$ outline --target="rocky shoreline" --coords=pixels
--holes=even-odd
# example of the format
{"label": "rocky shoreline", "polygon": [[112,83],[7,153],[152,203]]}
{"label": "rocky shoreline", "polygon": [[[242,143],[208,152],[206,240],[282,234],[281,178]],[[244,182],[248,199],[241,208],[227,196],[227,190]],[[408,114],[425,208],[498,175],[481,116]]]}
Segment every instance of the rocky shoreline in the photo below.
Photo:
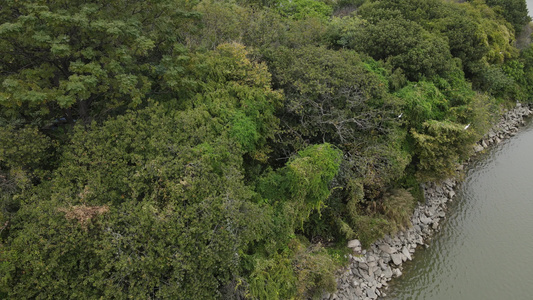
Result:
{"label": "rocky shoreline", "polygon": [[[326,294],[321,298],[332,300],[338,299],[361,300],[371,300],[385,296],[385,291],[391,279],[402,275],[402,263],[412,259],[417,247],[422,246],[427,246],[426,242],[439,227],[440,221],[444,218],[448,202],[452,201],[455,195],[454,189],[457,184],[457,178],[450,178],[438,183],[428,183],[423,186],[426,203],[420,204],[416,207],[411,217],[412,227],[404,231],[400,231],[393,237],[387,236],[375,242],[368,249],[363,250],[358,240],[348,241],[348,247],[353,250],[353,255],[349,255],[350,263],[337,278],[337,292],[333,294]],[[517,103],[516,107],[502,115],[497,125],[492,128],[479,142],[474,145],[474,151],[478,153],[489,147],[517,134],[519,128],[525,124],[524,117],[530,116],[533,112],[530,107]],[[459,165],[458,172],[463,169],[465,165]]]}

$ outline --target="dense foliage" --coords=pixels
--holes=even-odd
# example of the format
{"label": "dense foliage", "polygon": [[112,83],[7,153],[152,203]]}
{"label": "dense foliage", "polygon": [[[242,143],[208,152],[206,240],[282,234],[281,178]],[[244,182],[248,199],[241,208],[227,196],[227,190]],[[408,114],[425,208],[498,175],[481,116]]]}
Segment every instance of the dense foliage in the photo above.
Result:
{"label": "dense foliage", "polygon": [[422,201],[419,184],[452,175],[457,163],[469,156],[474,142],[487,130],[500,107],[533,99],[533,46],[520,51],[514,45],[515,36],[529,22],[524,1],[364,0],[234,0],[141,0],[123,1],[101,0],[7,0],[0,4],[0,298],[18,298],[283,299],[317,298],[323,291],[335,291],[335,271],[345,260],[345,240],[359,238],[364,245],[407,226],[416,201]]}

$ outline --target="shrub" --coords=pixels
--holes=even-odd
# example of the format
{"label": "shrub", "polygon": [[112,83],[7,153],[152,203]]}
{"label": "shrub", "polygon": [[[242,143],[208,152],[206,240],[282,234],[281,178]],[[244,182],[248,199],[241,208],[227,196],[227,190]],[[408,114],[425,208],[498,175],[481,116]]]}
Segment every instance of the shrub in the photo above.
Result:
{"label": "shrub", "polygon": [[287,247],[280,253],[268,259],[258,257],[255,261],[255,267],[250,277],[250,292],[252,297],[256,299],[319,299],[325,291],[332,293],[336,290],[335,272],[338,266],[332,259],[327,252],[320,244],[310,245],[304,237],[291,239]]}
{"label": "shrub", "polygon": [[298,20],[302,19],[311,18],[317,18],[325,21],[330,17],[333,11],[332,7],[321,1],[315,0],[280,0],[277,5],[277,8],[282,15]]}
{"label": "shrub", "polygon": [[419,160],[418,167],[418,176],[421,181],[438,180],[453,175],[456,163],[465,158],[471,153],[472,145],[475,141],[476,135],[472,130],[465,130],[465,125],[446,121],[429,120],[423,123],[422,130],[411,129],[411,133],[415,141],[415,152]]}
{"label": "shrub", "polygon": [[408,127],[417,128],[421,128],[424,122],[430,120],[442,120],[448,115],[449,103],[445,96],[441,92],[432,82],[420,81],[415,83],[411,83],[396,93],[399,98],[403,100],[404,104],[402,112],[403,114],[402,119],[404,119]]}
{"label": "shrub", "polygon": [[384,216],[390,224],[393,230],[387,234],[394,234],[396,231],[405,229],[411,226],[410,218],[414,209],[416,201],[410,192],[404,189],[396,189],[386,194],[380,201],[378,201],[375,209],[379,214]]}

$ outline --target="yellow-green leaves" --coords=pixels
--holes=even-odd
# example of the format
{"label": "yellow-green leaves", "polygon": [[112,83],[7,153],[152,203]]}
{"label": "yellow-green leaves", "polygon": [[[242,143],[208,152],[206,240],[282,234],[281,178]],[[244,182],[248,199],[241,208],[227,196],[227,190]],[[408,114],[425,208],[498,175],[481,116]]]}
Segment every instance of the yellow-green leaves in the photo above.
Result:
{"label": "yellow-green leaves", "polygon": [[329,144],[321,144],[312,146],[300,151],[295,159],[288,163],[287,168],[287,178],[289,182],[289,189],[296,201],[302,201],[307,206],[305,210],[309,213],[311,209],[319,209],[331,192],[329,186],[334,177],[337,173],[340,165],[342,152]]}
{"label": "yellow-green leaves", "polygon": [[277,2],[277,7],[278,11],[285,16],[298,20],[302,19],[311,18],[316,18],[320,19],[324,21],[328,19],[331,15],[334,9],[329,5],[322,1],[306,0],[296,0],[290,1],[282,0]]}
{"label": "yellow-green leaves", "polygon": [[455,170],[455,165],[459,160],[467,157],[471,150],[471,145],[475,142],[476,134],[471,130],[466,130],[464,125],[455,123],[448,121],[441,121],[431,120],[423,123],[423,129],[419,131],[411,128],[411,133],[415,141],[415,150],[420,160],[418,167],[418,175],[421,181],[437,180],[452,175]]}
{"label": "yellow-green leaves", "polygon": [[450,104],[443,93],[432,83],[423,81],[418,81],[420,82],[410,84],[397,92],[397,96],[401,98],[404,103],[402,110],[402,119],[411,127],[418,128],[422,128],[422,123],[428,120],[443,120],[448,114]]}

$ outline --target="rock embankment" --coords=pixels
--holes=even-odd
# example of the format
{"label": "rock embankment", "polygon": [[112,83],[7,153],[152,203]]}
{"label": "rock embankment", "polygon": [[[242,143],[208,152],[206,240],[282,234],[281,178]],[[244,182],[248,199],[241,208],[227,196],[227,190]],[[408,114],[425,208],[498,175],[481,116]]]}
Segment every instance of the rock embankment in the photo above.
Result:
{"label": "rock embankment", "polygon": [[489,131],[474,147],[475,152],[480,152],[491,145],[500,143],[501,141],[505,139],[516,135],[518,131],[519,127],[523,126],[525,123],[524,117],[530,116],[533,112],[529,106],[517,103],[516,107],[506,113],[500,117],[498,124],[491,129]]}
{"label": "rock embankment", "polygon": [[[362,300],[376,299],[384,295],[389,280],[402,275],[402,263],[413,258],[416,248],[420,246],[427,246],[426,242],[439,227],[439,223],[445,216],[447,203],[453,200],[455,193],[454,188],[458,182],[454,177],[439,183],[428,183],[423,186],[426,203],[419,204],[411,217],[412,227],[398,233],[393,237],[387,236],[371,245],[369,249],[363,250],[358,240],[349,241],[348,246],[354,252],[349,256],[350,264],[337,279],[337,293],[324,295],[322,299],[339,299]],[[475,153],[480,152],[492,145],[497,144],[505,139],[516,135],[519,127],[525,124],[524,117],[529,116],[533,113],[528,106],[517,104],[517,106],[503,115],[497,125],[492,128],[474,147]],[[457,170],[464,169],[462,165]]]}

